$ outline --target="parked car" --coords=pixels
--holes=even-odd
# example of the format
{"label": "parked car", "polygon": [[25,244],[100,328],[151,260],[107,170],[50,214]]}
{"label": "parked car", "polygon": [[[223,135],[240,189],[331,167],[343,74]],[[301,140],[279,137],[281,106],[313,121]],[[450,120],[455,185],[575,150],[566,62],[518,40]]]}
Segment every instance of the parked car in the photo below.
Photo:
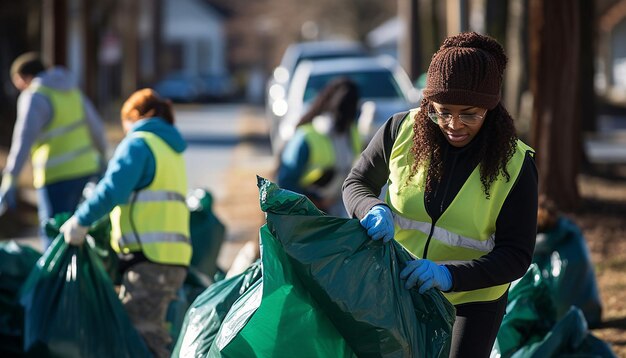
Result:
{"label": "parked car", "polygon": [[237,89],[234,81],[232,77],[226,74],[209,74],[207,75],[200,75],[199,77],[203,84],[201,96],[203,101],[224,101],[231,100],[236,95]]}
{"label": "parked car", "polygon": [[236,87],[232,78],[226,74],[214,74],[198,75],[181,72],[176,72],[167,76],[153,86],[154,90],[158,92],[162,97],[167,98],[175,102],[187,103],[194,102],[218,101],[229,100],[236,94]]}
{"label": "parked car", "polygon": [[[286,112],[284,105],[290,83],[295,69],[302,61],[338,58],[346,58],[363,57],[368,56],[368,52],[362,43],[353,41],[313,41],[309,42],[302,42],[291,44],[286,50],[282,58],[280,65],[274,69],[273,73],[267,83],[266,90],[266,111],[268,119],[270,123],[270,128],[276,128],[276,123]],[[271,132],[270,137],[274,137],[277,133]]]}
{"label": "parked car", "polygon": [[287,96],[280,105],[285,107],[285,115],[280,117],[275,123],[275,127],[269,129],[276,134],[271,139],[273,152],[278,153],[286,141],[293,135],[298,122],[312,101],[323,88],[334,78],[344,76],[354,81],[358,86],[361,105],[361,109],[357,124],[360,133],[363,137],[365,142],[369,142],[378,128],[394,113],[404,111],[417,106],[420,99],[419,91],[413,87],[407,74],[392,57],[381,57],[352,58],[312,61],[303,61],[297,68],[294,73]]}
{"label": "parked car", "polygon": [[199,77],[180,72],[181,73],[172,73],[156,83],[152,88],[163,97],[171,100],[174,102],[187,103],[200,101],[204,85]]}

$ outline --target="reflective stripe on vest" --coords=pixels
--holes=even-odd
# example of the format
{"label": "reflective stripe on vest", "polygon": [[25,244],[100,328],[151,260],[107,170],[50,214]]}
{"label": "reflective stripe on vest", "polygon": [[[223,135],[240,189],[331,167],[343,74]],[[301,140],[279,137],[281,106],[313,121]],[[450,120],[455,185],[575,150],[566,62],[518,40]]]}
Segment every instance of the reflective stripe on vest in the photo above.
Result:
{"label": "reflective stripe on vest", "polygon": [[[451,232],[441,227],[435,226],[431,238],[449,246],[471,249],[486,253],[491,251],[495,245],[495,235],[491,235],[488,240],[480,241]],[[394,215],[394,220],[395,226],[400,228],[403,230],[418,230],[427,235],[429,234],[432,227],[431,222],[425,222],[415,221],[398,215]]]}
{"label": "reflective stripe on vest", "polygon": [[60,91],[44,86],[38,85],[30,90],[42,95],[49,100],[52,107],[53,116],[50,122],[39,136],[33,145],[31,154],[33,169],[34,186],[39,189],[45,185],[60,181],[78,178],[96,173],[100,166],[100,156],[94,146],[88,126],[84,118],[84,110],[81,96],[79,90]]}
{"label": "reflective stripe on vest", "polygon": [[134,244],[141,245],[158,243],[165,242],[179,242],[186,243],[190,240],[187,237],[181,234],[169,233],[143,233],[140,237],[140,241],[137,241],[137,237],[132,233],[130,234],[126,234],[121,237],[119,242],[121,246],[126,246]]}
{"label": "reflective stripe on vest", "polygon": [[[299,182],[301,186],[306,187],[312,185],[324,175],[325,171],[332,168],[336,164],[335,149],[329,137],[316,131],[312,124],[309,123],[298,128],[302,133],[309,149],[309,157],[306,168]],[[351,126],[350,131],[350,137],[355,159],[360,154],[362,146],[362,140],[355,126]]]}
{"label": "reflective stripe on vest", "polygon": [[[479,167],[476,167],[448,207],[434,225],[425,208],[424,191],[427,171],[425,167],[418,168],[414,176],[410,175],[414,159],[410,151],[413,144],[413,126],[417,111],[411,111],[401,125],[391,151],[389,167],[390,171],[386,201],[394,213],[395,239],[414,255],[421,258],[427,258],[440,264],[469,262],[482,256],[495,248],[495,224],[501,208],[520,172],[527,152],[532,152],[532,148],[518,140],[515,154],[507,164],[507,170],[511,177],[508,181],[501,175],[491,184],[489,200],[485,196],[480,179]],[[443,293],[452,304],[489,301],[499,299],[509,287],[509,283],[471,291]]]}
{"label": "reflective stripe on vest", "polygon": [[187,189],[187,181],[185,164],[182,154],[174,152],[158,135],[147,132],[134,132],[130,136],[144,139],[155,159],[155,175],[153,181],[143,190],[133,193],[128,204],[118,206],[111,213],[112,232],[111,237],[111,245],[116,252],[128,253],[142,251],[149,260],[157,263],[187,266],[191,259],[192,250],[189,239],[189,212],[185,200]]}

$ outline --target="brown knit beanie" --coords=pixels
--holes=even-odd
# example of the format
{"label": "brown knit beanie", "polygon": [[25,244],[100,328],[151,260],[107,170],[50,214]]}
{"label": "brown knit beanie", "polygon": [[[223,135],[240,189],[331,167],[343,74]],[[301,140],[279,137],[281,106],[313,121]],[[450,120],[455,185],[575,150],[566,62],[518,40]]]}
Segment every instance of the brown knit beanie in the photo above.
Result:
{"label": "brown knit beanie", "polygon": [[500,92],[504,70],[506,66],[507,58],[501,45],[493,38],[473,32],[469,32],[448,37],[433,56],[428,70],[426,84],[423,94],[425,98],[433,102],[444,104],[465,105],[491,109],[495,108],[500,101],[501,96]]}

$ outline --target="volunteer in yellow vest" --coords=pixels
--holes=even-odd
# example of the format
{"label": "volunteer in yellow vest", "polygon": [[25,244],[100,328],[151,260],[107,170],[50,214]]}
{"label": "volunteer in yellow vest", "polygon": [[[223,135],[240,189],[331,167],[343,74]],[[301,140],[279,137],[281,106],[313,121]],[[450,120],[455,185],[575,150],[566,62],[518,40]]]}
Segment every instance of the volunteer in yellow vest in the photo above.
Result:
{"label": "volunteer in yellow vest", "polygon": [[[91,179],[95,179],[100,174],[106,147],[103,125],[91,102],[81,93],[68,71],[60,67],[56,67],[46,70],[37,53],[26,53],[15,60],[11,68],[11,75],[14,85],[21,91],[18,101],[16,123],[14,129],[10,152],[3,173],[2,183],[0,187],[0,207],[11,209],[15,208],[18,177],[30,154],[32,159],[34,186],[37,190],[39,218],[42,223],[58,213],[74,211],[81,197],[84,186]],[[50,241],[41,229],[45,249]]]}
{"label": "volunteer in yellow vest", "polygon": [[356,158],[361,152],[362,142],[354,124],[356,117],[359,97],[356,83],[346,78],[340,78],[332,81],[318,94],[308,111],[303,116],[298,124],[296,132],[287,144],[281,155],[277,178],[278,185],[285,189],[291,190],[306,195],[322,210],[333,216],[348,217],[341,199],[341,186]]}
{"label": "volunteer in yellow vest", "polygon": [[192,253],[189,237],[189,212],[185,202],[187,187],[186,166],[182,155],[187,145],[175,125],[171,104],[161,98],[151,88],[136,91],[124,104],[121,111],[122,123],[126,136],[117,148],[103,178],[97,185],[92,196],[80,205],[75,213],[61,228],[67,243],[75,245],[82,245],[89,226],[101,217],[110,213],[112,227],[111,244],[120,259],[120,271],[123,275],[120,297],[132,321],[156,357],[169,357],[168,345],[171,341],[165,322],[167,307],[184,281]]}
{"label": "volunteer in yellow vest", "polygon": [[[456,320],[453,330],[451,357],[489,357],[492,347],[506,308],[509,283],[524,275],[531,262],[535,242],[537,213],[537,175],[532,149],[517,138],[513,120],[500,102],[500,88],[507,59],[501,46],[492,38],[472,32],[448,37],[432,58],[428,71],[424,97],[418,109],[394,115],[378,132],[355,165],[344,184],[343,198],[349,213],[358,219],[373,239],[387,241],[394,238],[416,257],[407,263],[400,275],[407,288],[417,287],[420,293],[432,288],[440,289],[456,308]],[[378,199],[384,184],[388,184],[385,201]]]}

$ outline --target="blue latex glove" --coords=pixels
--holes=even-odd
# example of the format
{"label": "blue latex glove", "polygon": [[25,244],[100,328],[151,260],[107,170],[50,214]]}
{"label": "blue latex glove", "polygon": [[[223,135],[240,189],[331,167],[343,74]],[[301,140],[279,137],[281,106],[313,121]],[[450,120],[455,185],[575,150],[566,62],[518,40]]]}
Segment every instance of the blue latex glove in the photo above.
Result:
{"label": "blue latex glove", "polygon": [[419,293],[422,294],[431,288],[435,287],[443,291],[447,291],[451,289],[452,285],[451,275],[448,269],[443,265],[439,265],[430,260],[424,259],[418,259],[407,262],[407,265],[400,274],[400,279],[406,279],[405,288],[409,289],[419,283]]}
{"label": "blue latex glove", "polygon": [[390,241],[394,235],[394,227],[393,216],[390,208],[385,205],[376,205],[370,209],[368,213],[360,220],[360,224],[367,230],[367,234],[374,240],[378,240],[382,238],[384,243]]}

